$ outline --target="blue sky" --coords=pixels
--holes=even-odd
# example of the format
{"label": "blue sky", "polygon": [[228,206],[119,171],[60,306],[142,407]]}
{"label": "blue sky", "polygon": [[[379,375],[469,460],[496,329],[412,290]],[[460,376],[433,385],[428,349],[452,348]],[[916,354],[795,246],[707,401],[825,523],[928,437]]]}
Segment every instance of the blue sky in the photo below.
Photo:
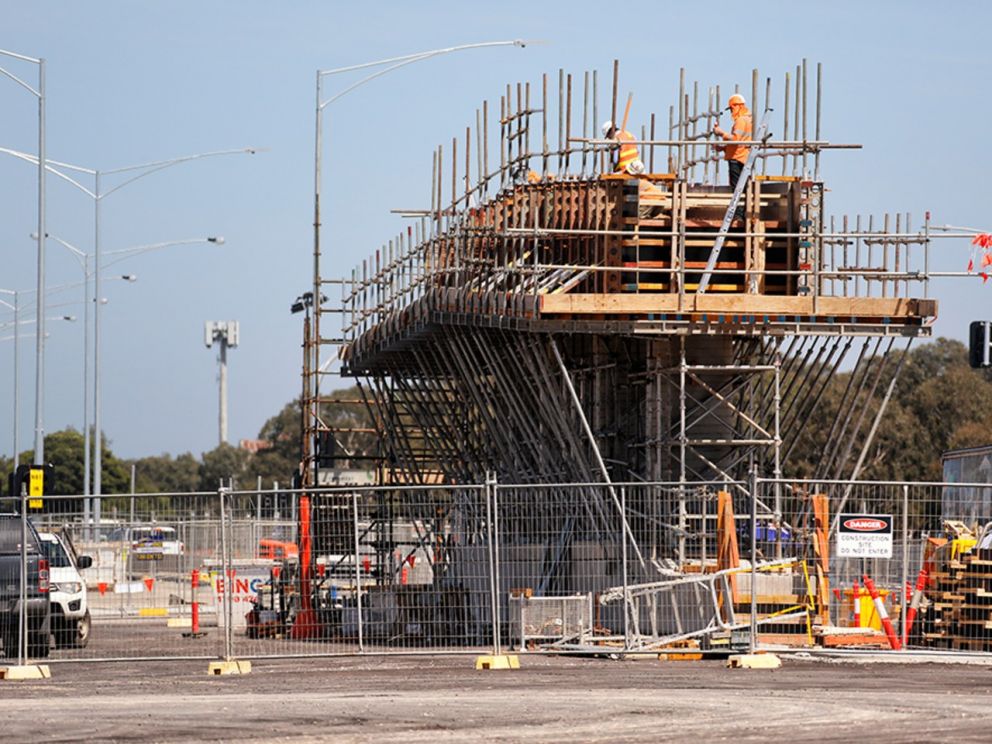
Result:
{"label": "blue sky", "polygon": [[[139,256],[113,267],[140,277],[136,284],[105,284],[103,362],[104,428],[116,453],[127,456],[209,450],[217,441],[216,354],[201,343],[204,320],[238,319],[242,346],[230,352],[230,439],[249,438],[299,390],[301,321],[288,307],[309,282],[312,241],[314,71],[455,44],[517,38],[546,40],[543,45],[471,51],[414,64],[375,81],[329,107],[325,131],[325,275],[341,275],[406,225],[390,208],[428,206],[432,148],[464,134],[483,98],[496,102],[506,82],[539,81],[543,72],[598,70],[606,82],[614,58],[620,59],[621,89],[636,94],[631,120],[637,128],[650,110],[664,117],[677,92],[679,66],[702,85],[749,88],[752,67],[773,78],[773,102],[781,99],[782,76],[804,58],[824,65],[824,139],[865,145],[863,150],[828,153],[822,164],[830,213],[912,212],[915,225],[929,209],[935,222],[988,227],[989,122],[987,31],[992,7],[982,2],[668,3],[607,4],[578,2],[420,3],[259,2],[255,0],[153,3],[100,0],[86,3],[4,0],[0,48],[47,59],[48,157],[103,170],[206,151],[255,146],[266,152],[188,163],[146,178],[107,198],[103,207],[103,250],[218,234],[227,238],[225,246],[181,246]],[[0,155],[0,288],[32,289],[35,282],[35,169]],[[82,425],[82,328],[79,322],[48,327],[45,422],[47,431]],[[963,339],[968,320],[990,317],[988,288],[974,280],[945,280],[931,289],[942,305],[936,333]],[[93,250],[92,200],[50,178],[48,230],[89,252]],[[0,147],[36,152],[36,100],[7,79],[0,79]],[[12,342],[0,343],[0,452],[12,452]],[[33,338],[21,346],[21,444],[30,447],[33,427]],[[49,285],[78,281],[79,265],[60,246],[49,244]],[[937,243],[933,260],[940,269],[962,270],[968,261],[965,243]],[[82,315],[81,290],[51,298],[53,313]],[[34,67],[6,60],[0,65],[33,82]]]}

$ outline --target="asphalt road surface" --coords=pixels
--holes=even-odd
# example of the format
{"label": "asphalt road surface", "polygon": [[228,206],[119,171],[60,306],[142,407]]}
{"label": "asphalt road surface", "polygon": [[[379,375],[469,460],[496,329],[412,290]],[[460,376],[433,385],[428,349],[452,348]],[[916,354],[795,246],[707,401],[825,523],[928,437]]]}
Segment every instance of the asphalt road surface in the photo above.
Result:
{"label": "asphalt road surface", "polygon": [[702,741],[767,742],[986,742],[992,739],[992,667],[986,665],[841,663],[786,658],[781,670],[728,670],[721,661],[672,662],[566,658],[522,657],[520,671],[474,671],[472,656],[424,658],[410,657],[256,661],[251,675],[211,678],[203,661],[85,663],[51,664],[52,679],[35,682],[0,682],[0,719],[5,741],[60,742],[91,740],[132,742],[229,741],[453,742],[478,740],[544,742]]}

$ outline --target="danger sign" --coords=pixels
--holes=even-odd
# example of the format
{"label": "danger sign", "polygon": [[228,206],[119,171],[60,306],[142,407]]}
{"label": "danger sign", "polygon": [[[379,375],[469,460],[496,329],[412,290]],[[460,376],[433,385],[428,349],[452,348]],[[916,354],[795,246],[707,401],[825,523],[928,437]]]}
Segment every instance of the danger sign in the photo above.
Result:
{"label": "danger sign", "polygon": [[892,515],[854,514],[840,514],[839,519],[836,553],[838,557],[884,558],[892,558]]}

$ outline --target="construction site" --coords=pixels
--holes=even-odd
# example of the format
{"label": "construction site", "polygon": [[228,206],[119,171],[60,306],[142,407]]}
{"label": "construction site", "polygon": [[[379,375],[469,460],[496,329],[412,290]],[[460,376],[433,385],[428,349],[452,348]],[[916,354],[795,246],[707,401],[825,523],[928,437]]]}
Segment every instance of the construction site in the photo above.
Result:
{"label": "construction site", "polygon": [[[565,72],[508,85],[476,110],[475,121],[433,152],[428,206],[392,210],[412,222],[343,277],[324,275],[319,197],[316,202],[312,284],[304,332],[299,602],[295,637],[355,638],[349,611],[381,629],[357,638],[419,647],[488,644],[560,651],[705,649],[764,640],[792,646],[925,647],[990,649],[991,605],[975,600],[979,629],[958,627],[960,608],[943,620],[924,607],[936,573],[963,569],[962,546],[986,548],[983,531],[940,512],[938,488],[857,481],[913,340],[929,337],[938,307],[930,292],[930,251],[935,238],[968,237],[907,214],[829,215],[820,162],[860,144],[830,141],[822,131],[823,70],[804,61],[773,80],[754,70],[749,85],[725,91],[678,74],[667,111],[625,89],[617,61],[610,74]],[[887,513],[903,534],[883,561],[831,554],[842,515]],[[806,424],[819,412],[825,389],[840,371],[850,374],[812,473],[792,465],[811,443]],[[374,452],[356,453],[341,444],[347,433],[323,413],[331,403],[356,405],[373,421]],[[729,187],[727,141],[716,134],[730,98],[749,106],[752,128],[735,142],[738,176]],[[339,376],[357,385],[361,398],[342,402],[330,392]],[[923,566],[931,578],[903,596]],[[887,612],[901,619],[901,640],[888,625]],[[988,558],[979,548],[967,561]]]}

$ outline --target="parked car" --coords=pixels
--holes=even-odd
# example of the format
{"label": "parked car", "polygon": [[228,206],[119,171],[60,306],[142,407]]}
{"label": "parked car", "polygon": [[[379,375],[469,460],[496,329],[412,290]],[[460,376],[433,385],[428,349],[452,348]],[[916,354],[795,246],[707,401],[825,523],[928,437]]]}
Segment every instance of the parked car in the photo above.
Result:
{"label": "parked car", "polygon": [[90,638],[91,618],[87,602],[87,588],[80,571],[90,567],[93,561],[89,555],[77,556],[71,542],[61,535],[41,531],[38,536],[49,563],[50,581],[49,595],[51,608],[50,625],[56,648],[84,648]]}
{"label": "parked car", "polygon": [[121,527],[111,532],[108,537],[108,541],[127,544],[137,558],[153,559],[166,555],[184,555],[184,545],[178,538],[176,529],[171,526],[150,524],[152,525],[138,525],[131,527]]}
{"label": "parked car", "polygon": [[[0,637],[5,655],[9,657],[17,657],[19,648],[20,618],[22,521],[20,515],[12,513],[0,513]],[[34,526],[28,520],[27,529],[26,556],[27,560],[26,572],[27,580],[25,588],[27,631],[27,653],[30,658],[46,658],[49,652],[50,618],[51,613],[49,595],[49,564]]]}

